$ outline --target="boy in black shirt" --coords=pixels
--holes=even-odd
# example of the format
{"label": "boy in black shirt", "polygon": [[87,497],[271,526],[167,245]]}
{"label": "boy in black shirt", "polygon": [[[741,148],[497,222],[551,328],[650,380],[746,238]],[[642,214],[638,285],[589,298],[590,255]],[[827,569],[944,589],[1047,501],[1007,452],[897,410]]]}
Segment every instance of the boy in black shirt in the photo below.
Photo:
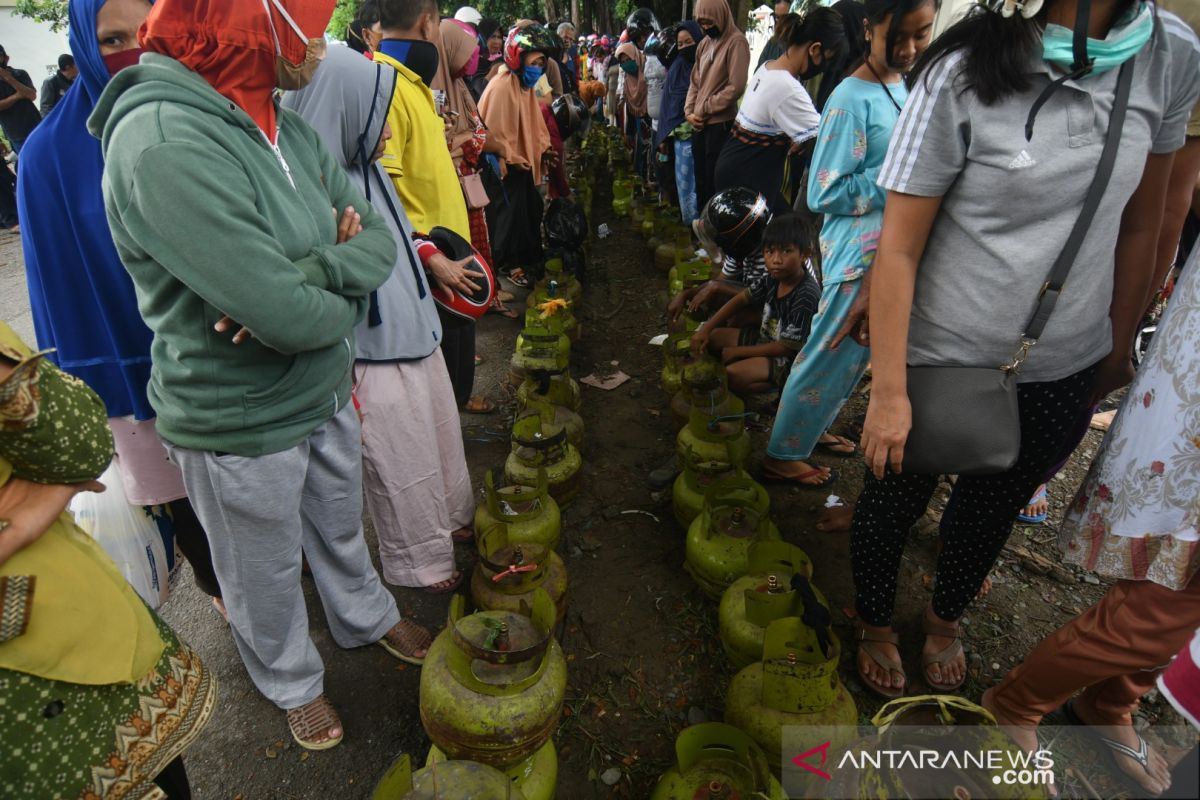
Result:
{"label": "boy in black shirt", "polygon": [[[762,251],[767,273],[766,278],[733,296],[692,337],[692,349],[697,352],[707,349],[726,365],[730,389],[739,394],[769,391],[782,388],[795,356],[807,341],[820,296],[820,286],[811,264],[813,246],[807,226],[795,214],[785,214],[772,219],[765,229]],[[721,326],[746,305],[762,306],[762,321],[758,329],[741,329]]]}

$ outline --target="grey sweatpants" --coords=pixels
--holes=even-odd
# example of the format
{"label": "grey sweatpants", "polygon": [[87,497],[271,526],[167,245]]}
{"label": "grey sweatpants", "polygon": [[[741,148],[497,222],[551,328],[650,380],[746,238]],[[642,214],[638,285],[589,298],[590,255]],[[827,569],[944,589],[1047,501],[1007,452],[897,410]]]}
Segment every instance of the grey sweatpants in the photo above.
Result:
{"label": "grey sweatpants", "polygon": [[337,415],[292,449],[259,457],[224,455],[167,445],[170,457],[181,468],[191,502],[209,537],[214,566],[231,622],[233,637],[252,680],[266,697],[283,709],[297,708],[317,698],[323,691],[323,663],[308,633],[308,620],[301,584],[302,551],[308,559],[334,641],[346,648],[374,643],[401,619],[394,599],[384,587],[370,560],[362,529],[362,493],[360,428],[352,403],[346,405]]}

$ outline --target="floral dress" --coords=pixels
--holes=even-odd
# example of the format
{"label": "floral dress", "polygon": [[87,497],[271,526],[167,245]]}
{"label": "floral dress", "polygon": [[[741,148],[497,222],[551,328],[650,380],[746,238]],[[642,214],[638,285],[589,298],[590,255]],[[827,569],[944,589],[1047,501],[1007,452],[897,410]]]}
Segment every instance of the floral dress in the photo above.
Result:
{"label": "floral dress", "polygon": [[1200,247],[1196,248],[1181,277],[1147,355],[1060,529],[1059,544],[1067,561],[1115,579],[1149,580],[1175,590],[1184,588],[1200,566],[1200,262]]}

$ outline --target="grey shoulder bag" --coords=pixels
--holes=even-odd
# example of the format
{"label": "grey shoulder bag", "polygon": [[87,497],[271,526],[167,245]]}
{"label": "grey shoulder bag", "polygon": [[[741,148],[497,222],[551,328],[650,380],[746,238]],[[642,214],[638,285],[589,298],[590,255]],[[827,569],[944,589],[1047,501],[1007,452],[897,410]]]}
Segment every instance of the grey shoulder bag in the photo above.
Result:
{"label": "grey shoulder bag", "polygon": [[1021,448],[1016,375],[1031,348],[1037,343],[1056,304],[1109,181],[1117,153],[1132,83],[1133,67],[1132,58],[1121,66],[1110,122],[1100,161],[1079,215],[1038,296],[1037,305],[1010,363],[1000,367],[912,366],[907,367],[907,389],[912,411],[912,426],[904,448],[903,471],[921,474],[981,475],[1003,472],[1015,465]]}

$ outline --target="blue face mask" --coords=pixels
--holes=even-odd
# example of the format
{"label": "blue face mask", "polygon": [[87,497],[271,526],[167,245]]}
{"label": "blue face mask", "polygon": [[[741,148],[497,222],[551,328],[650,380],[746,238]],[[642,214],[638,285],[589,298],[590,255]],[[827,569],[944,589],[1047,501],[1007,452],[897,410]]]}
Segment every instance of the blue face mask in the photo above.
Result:
{"label": "blue face mask", "polygon": [[521,75],[522,85],[526,88],[532,88],[544,74],[545,68],[537,66],[527,65],[522,68]]}
{"label": "blue face mask", "polygon": [[[1094,59],[1093,74],[1099,74],[1120,66],[1139,52],[1149,39],[1153,31],[1153,17],[1148,4],[1143,1],[1126,17],[1116,23],[1104,40],[1087,39],[1088,57]],[[1047,24],[1043,38],[1043,58],[1046,62],[1069,69],[1074,62],[1072,29],[1055,24]]]}
{"label": "blue face mask", "polygon": [[636,76],[638,73],[638,66],[636,62],[632,60],[627,60],[620,64],[621,69],[631,76]]}

